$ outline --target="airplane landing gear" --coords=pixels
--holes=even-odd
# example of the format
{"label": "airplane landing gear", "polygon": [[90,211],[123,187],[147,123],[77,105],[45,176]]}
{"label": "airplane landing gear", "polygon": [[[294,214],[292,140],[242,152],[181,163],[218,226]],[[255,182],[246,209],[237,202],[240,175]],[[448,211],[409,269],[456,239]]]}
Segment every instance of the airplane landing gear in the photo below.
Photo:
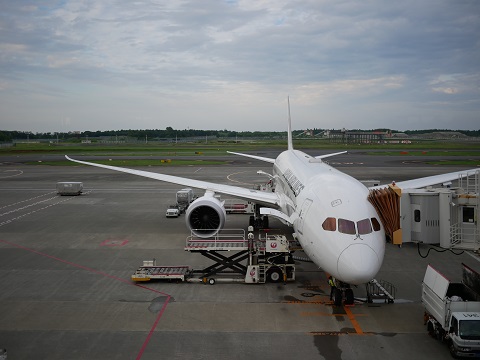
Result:
{"label": "airplane landing gear", "polygon": [[341,306],[343,301],[345,305],[353,305],[354,303],[354,296],[353,289],[351,289],[350,285],[342,282],[340,282],[335,290],[334,295],[334,305],[337,306]]}
{"label": "airplane landing gear", "polygon": [[254,229],[265,229],[269,228],[269,220],[267,216],[250,216],[249,223],[249,225],[254,227]]}
{"label": "airplane landing gear", "polygon": [[338,288],[336,288],[334,292],[334,294],[333,301],[335,306],[340,306],[342,305],[343,295],[342,290]]}

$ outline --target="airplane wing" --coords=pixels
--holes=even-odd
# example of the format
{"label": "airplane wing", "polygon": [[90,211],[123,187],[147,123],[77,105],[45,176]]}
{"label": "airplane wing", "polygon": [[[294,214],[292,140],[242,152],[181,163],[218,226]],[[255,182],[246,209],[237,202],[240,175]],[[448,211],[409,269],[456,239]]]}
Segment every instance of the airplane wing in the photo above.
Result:
{"label": "airplane wing", "polygon": [[[472,175],[477,171],[480,171],[480,168],[476,168],[474,169],[464,170],[460,171],[431,176],[414,179],[405,181],[397,182],[396,183],[397,186],[404,189],[412,189],[421,188],[432,185],[441,184],[452,181]],[[384,188],[388,186],[388,184],[370,187],[369,188],[370,190]]]}
{"label": "airplane wing", "polygon": [[270,192],[258,191],[253,189],[249,189],[236,186],[219,184],[203,181],[157,173],[106,165],[72,159],[65,154],[66,159],[81,164],[88,165],[107,169],[131,174],[162,181],[175,184],[212,191],[248,200],[267,206],[279,207],[280,199],[276,193]]}
{"label": "airplane wing", "polygon": [[264,157],[247,154],[234,152],[227,151],[227,153],[233,154],[241,156],[248,157],[266,162],[273,163],[271,164],[275,163],[275,159]]}

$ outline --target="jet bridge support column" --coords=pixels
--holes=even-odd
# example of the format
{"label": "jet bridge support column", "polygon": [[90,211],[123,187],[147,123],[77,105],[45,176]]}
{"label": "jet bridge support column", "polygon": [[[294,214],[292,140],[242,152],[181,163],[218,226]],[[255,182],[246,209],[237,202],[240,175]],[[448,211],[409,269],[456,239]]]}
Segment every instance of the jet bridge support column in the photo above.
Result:
{"label": "jet bridge support column", "polygon": [[439,192],[439,237],[440,247],[445,248],[450,248],[452,244],[451,243],[451,214],[452,194],[450,190],[443,190]]}

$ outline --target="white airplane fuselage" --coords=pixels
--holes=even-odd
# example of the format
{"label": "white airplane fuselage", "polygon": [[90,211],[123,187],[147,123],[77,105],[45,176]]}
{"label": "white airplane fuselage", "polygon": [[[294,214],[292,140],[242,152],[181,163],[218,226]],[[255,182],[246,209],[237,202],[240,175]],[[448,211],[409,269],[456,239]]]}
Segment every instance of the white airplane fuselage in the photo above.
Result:
{"label": "white airplane fuselage", "polygon": [[381,267],[385,251],[385,235],[375,209],[367,200],[369,191],[361,182],[321,161],[300,151],[291,149],[283,152],[276,158],[273,168],[273,174],[275,181],[275,190],[283,200],[280,205],[280,210],[290,217],[296,235],[305,252],[316,265],[339,280],[354,285],[365,283],[373,279]]}

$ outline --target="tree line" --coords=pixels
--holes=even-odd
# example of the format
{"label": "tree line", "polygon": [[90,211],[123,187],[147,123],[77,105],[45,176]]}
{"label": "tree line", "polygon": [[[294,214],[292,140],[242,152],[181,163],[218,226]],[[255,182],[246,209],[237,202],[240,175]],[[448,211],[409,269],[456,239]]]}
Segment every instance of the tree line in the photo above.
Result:
{"label": "tree line", "polygon": [[[287,136],[286,132],[246,131],[241,132],[225,130],[202,130],[188,129],[180,130],[169,127],[163,130],[158,129],[136,130],[119,130],[97,131],[71,132],[61,132],[57,133],[49,132],[41,133],[43,132],[11,131],[0,131],[0,142],[9,142],[13,140],[42,139],[49,139],[53,140],[58,139],[63,140],[92,138],[105,137],[127,137],[139,140],[146,140],[165,139],[201,137],[234,138],[283,138]],[[480,137],[480,130],[457,130],[432,129],[428,130],[415,130],[403,131],[409,135],[419,135],[434,132],[450,132],[455,131],[473,137]],[[300,135],[305,131],[299,130],[293,132],[294,136]],[[315,134],[323,129],[314,129]],[[386,129],[377,129],[374,131],[386,131]],[[391,130],[394,133],[399,131]]]}

